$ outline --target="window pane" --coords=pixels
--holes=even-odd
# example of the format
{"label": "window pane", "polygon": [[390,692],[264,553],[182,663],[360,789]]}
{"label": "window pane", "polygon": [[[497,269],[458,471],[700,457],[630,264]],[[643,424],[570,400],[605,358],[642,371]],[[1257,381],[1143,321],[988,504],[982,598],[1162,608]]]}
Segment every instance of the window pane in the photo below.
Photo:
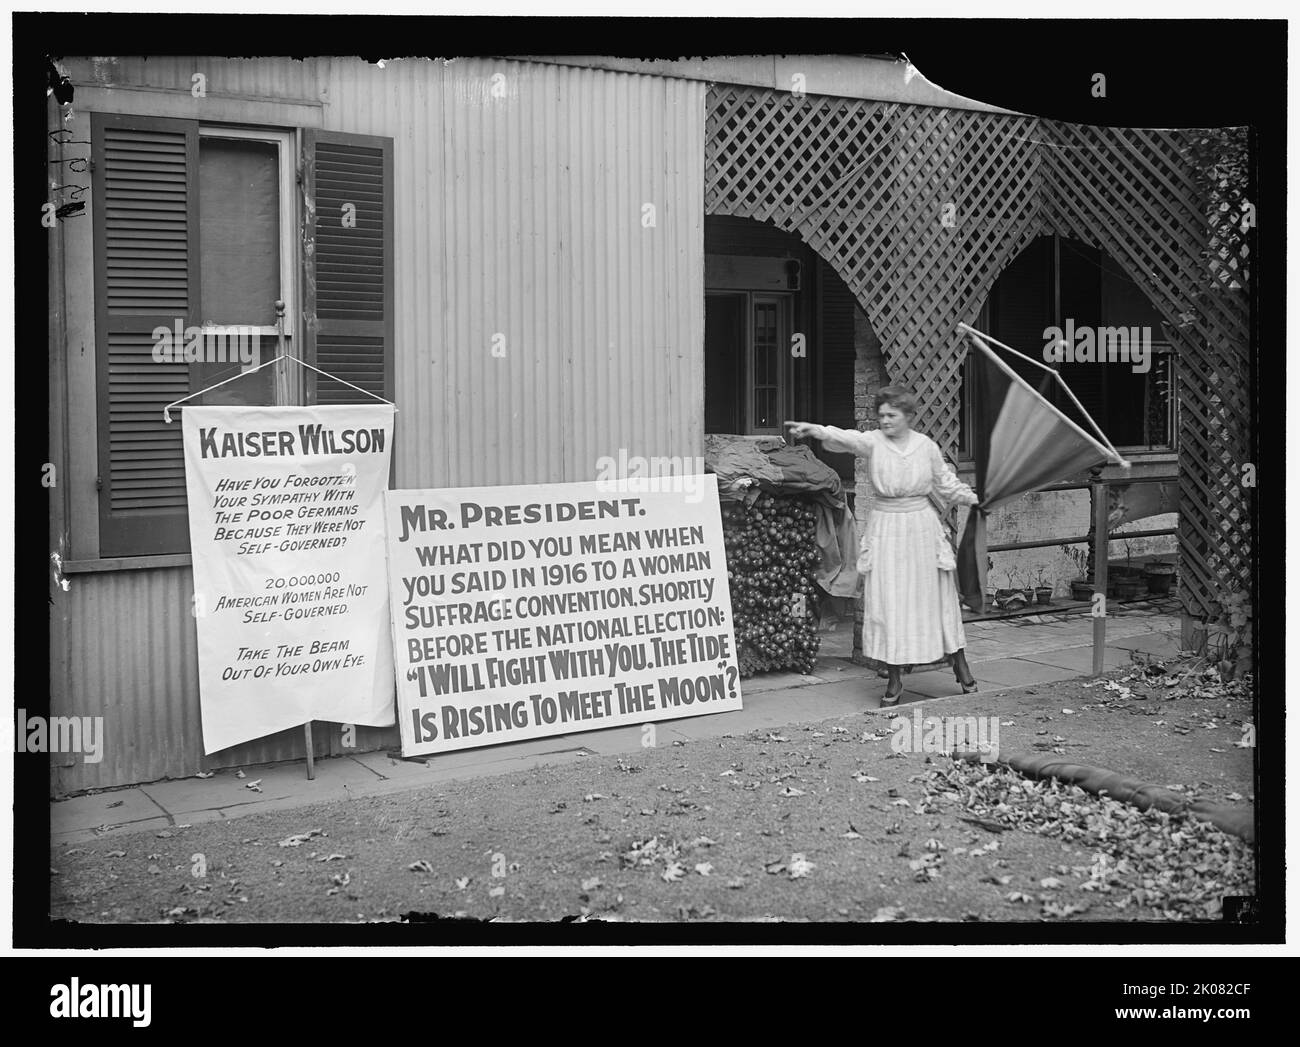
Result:
{"label": "window pane", "polygon": [[[256,406],[274,404],[274,367],[266,367],[254,372],[251,368],[273,358],[278,352],[278,343],[275,335],[258,337],[250,334],[246,336],[220,335],[204,335],[204,361],[198,365],[198,388],[203,388],[233,377],[248,369],[244,377],[207,392],[192,402],[209,406],[224,405]],[[287,354],[294,351],[290,339],[286,339],[285,347]],[[290,362],[291,367],[299,366]]]}
{"label": "window pane", "polygon": [[200,139],[199,207],[200,227],[201,320],[205,324],[273,325],[275,321],[274,301],[280,297],[279,247],[279,189],[278,148],[274,143],[218,138]]}
{"label": "window pane", "polygon": [[755,302],[753,314],[753,407],[752,428],[765,430],[778,424],[775,418],[778,398],[778,368],[780,364],[777,343],[777,304],[770,302]]}

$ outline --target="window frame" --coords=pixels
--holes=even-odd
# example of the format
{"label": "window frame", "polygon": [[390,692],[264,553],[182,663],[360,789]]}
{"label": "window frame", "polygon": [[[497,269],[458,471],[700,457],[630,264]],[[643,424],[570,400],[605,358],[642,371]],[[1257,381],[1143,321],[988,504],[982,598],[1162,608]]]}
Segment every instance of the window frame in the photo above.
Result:
{"label": "window frame", "polygon": [[[277,298],[285,303],[284,332],[286,339],[292,338],[296,327],[297,300],[298,238],[294,234],[297,224],[297,191],[296,148],[297,129],[278,129],[231,124],[200,123],[198,129],[200,166],[204,137],[269,142],[276,145],[278,150],[279,222],[279,291]],[[204,336],[235,333],[235,325],[210,325],[202,322],[203,308],[201,297],[202,254],[200,245],[199,267],[200,277],[200,297],[198,314]],[[250,325],[261,336],[277,337],[278,332],[274,325]],[[198,196],[198,214],[202,215],[203,199]]]}
{"label": "window frame", "polygon": [[[278,326],[204,324],[202,314],[199,177],[201,140],[205,137],[265,141],[276,146],[279,195],[279,299],[285,303],[284,332],[294,340],[294,355],[313,361],[306,293],[315,277],[315,259],[307,245],[305,190],[312,184],[308,144],[326,140],[348,146],[373,148],[383,154],[373,160],[383,171],[384,315],[378,322],[385,398],[392,400],[396,366],[394,285],[394,138],[351,132],[323,132],[311,123],[275,124],[237,118],[219,122],[130,110],[90,108],[86,113],[94,156],[101,156],[103,139],[111,128],[125,128],[146,134],[159,131],[184,133],[188,205],[188,302],[183,315],[185,327],[198,327],[206,336],[232,333],[235,328],[276,335]],[[65,270],[88,285],[86,329],[94,349],[85,390],[92,411],[87,429],[79,437],[89,460],[87,493],[72,508],[68,522],[69,556],[60,566],[65,574],[186,566],[191,563],[187,509],[166,510],[135,520],[111,509],[112,473],[116,460],[109,434],[108,334],[127,329],[109,312],[103,179],[115,176],[106,160],[90,166],[93,190],[90,225],[83,243],[68,254]],[[292,370],[290,396],[293,403],[308,402],[310,375]],[[197,374],[198,364],[190,366],[188,388],[174,396],[191,394],[215,379]],[[155,325],[141,322],[136,327],[147,332]]]}
{"label": "window frame", "polygon": [[755,395],[757,388],[755,381],[755,312],[759,305],[774,305],[777,312],[774,368],[776,373],[775,389],[778,415],[789,411],[788,348],[793,327],[793,292],[748,291],[745,317],[746,329],[745,362],[746,408],[744,421],[747,435],[781,435],[784,431],[779,419],[775,426],[759,427],[756,423]]}
{"label": "window frame", "polygon": [[[1167,411],[1168,443],[1156,443],[1116,445],[1116,450],[1124,454],[1126,458],[1159,458],[1163,460],[1176,460],[1178,453],[1178,433],[1177,354],[1166,337],[1152,337],[1152,371],[1158,359],[1168,360],[1169,373]],[[958,467],[974,468],[973,435],[972,429],[974,414],[973,391],[971,383],[966,380],[966,362],[964,358],[960,370],[961,383],[960,390],[961,404]],[[1060,270],[1060,244],[1069,238],[1052,233],[1053,242],[1051,283],[1054,288],[1054,299],[1059,304]],[[996,279],[979,311],[974,327],[989,332],[992,325],[993,297],[997,284]],[[1147,395],[1151,394],[1151,380],[1148,375]],[[1059,313],[1059,305],[1054,305],[1054,309]],[[1061,323],[1058,315],[1054,322]]]}

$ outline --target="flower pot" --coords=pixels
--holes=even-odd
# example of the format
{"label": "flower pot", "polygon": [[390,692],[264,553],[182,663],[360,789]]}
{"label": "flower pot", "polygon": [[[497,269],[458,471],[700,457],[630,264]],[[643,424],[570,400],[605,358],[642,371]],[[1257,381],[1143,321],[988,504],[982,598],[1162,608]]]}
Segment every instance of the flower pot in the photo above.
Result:
{"label": "flower pot", "polygon": [[1116,580],[1114,587],[1114,598],[1121,600],[1131,600],[1141,595],[1146,588],[1144,580],[1140,576],[1135,578],[1131,577],[1122,577]]}
{"label": "flower pot", "polygon": [[1054,591],[1053,587],[1047,586],[1041,586],[1034,589],[1036,600],[1039,605],[1049,605]]}
{"label": "flower pot", "polygon": [[1176,575],[1176,567],[1171,563],[1160,561],[1152,561],[1147,566],[1144,576],[1149,592],[1154,595],[1167,595],[1170,591],[1172,583]]}
{"label": "flower pot", "polygon": [[995,607],[1002,610],[1014,610],[1028,605],[1032,600],[1025,597],[1025,592],[1020,589],[1006,588],[1008,589],[998,589],[995,594],[994,601]]}
{"label": "flower pot", "polygon": [[1093,583],[1085,579],[1081,578],[1070,581],[1071,599],[1078,601],[1090,601],[1094,593],[1095,589]]}

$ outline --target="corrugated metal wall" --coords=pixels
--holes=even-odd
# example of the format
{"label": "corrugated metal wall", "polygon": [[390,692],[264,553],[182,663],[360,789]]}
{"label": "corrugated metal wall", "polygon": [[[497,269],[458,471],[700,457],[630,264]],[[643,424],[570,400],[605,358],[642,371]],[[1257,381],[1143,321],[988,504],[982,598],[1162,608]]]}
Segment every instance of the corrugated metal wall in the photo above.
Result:
{"label": "corrugated metal wall", "polygon": [[[171,89],[189,95],[195,70],[206,73],[208,95],[246,101],[249,123],[276,97],[323,101],[322,127],[394,138],[396,240],[397,484],[405,488],[591,479],[602,455],[698,455],[703,449],[703,216],[704,84],[696,82],[511,61],[389,62],[383,69],[355,60],[119,60],[81,74],[97,82]],[[291,731],[205,759],[201,746],[190,570],[184,567],[70,575],[67,590],[52,589],[68,642],[52,652],[53,714],[105,716],[105,758],[97,765],[55,756],[52,783],[56,793],[194,774],[203,768],[300,757],[301,730]],[[337,729],[317,728],[317,753],[341,752]],[[360,749],[395,742],[395,731],[360,730]]]}

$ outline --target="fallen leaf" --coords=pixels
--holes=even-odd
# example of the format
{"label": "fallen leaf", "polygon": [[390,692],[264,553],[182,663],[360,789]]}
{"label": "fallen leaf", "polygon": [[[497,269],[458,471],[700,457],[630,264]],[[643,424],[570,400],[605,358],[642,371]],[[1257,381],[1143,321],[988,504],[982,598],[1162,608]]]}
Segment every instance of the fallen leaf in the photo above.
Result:
{"label": "fallen leaf", "polygon": [[408,865],[408,870],[415,872],[433,873],[435,868],[426,860],[422,859],[414,862]]}
{"label": "fallen leaf", "polygon": [[857,772],[852,776],[855,781],[862,783],[866,783],[879,782],[878,778],[866,774],[862,772]]}
{"label": "fallen leaf", "polygon": [[808,861],[803,853],[795,853],[791,855],[788,870],[790,879],[805,877],[809,875],[812,870],[816,868],[815,864]]}
{"label": "fallen leaf", "polygon": [[464,891],[469,885],[472,879],[468,877],[457,878],[455,882],[458,889]]}
{"label": "fallen leaf", "polygon": [[676,882],[682,879],[685,871],[683,866],[678,861],[670,861],[666,866],[664,871],[661,875],[661,879],[668,883]]}
{"label": "fallen leaf", "polygon": [[322,831],[318,829],[312,829],[305,833],[293,835],[279,842],[279,847],[297,847],[308,841],[314,837],[324,835]]}
{"label": "fallen leaf", "polygon": [[699,863],[694,866],[696,872],[703,876],[707,876],[711,875],[713,868],[713,863],[705,862],[703,863]]}
{"label": "fallen leaf", "polygon": [[787,785],[778,795],[784,797],[795,797],[805,795],[804,791]]}
{"label": "fallen leaf", "polygon": [[592,877],[581,882],[581,888],[583,892],[589,892],[602,886],[602,882],[599,877]]}
{"label": "fallen leaf", "polygon": [[504,895],[505,891],[505,887],[503,885],[499,885],[490,889],[489,894],[490,897],[500,897]]}
{"label": "fallen leaf", "polygon": [[195,777],[201,779],[206,779],[214,777],[215,773],[210,771],[208,772],[199,772],[195,774]]}
{"label": "fallen leaf", "polygon": [[258,779],[245,784],[245,788],[258,792],[262,792],[261,783],[262,779]]}

